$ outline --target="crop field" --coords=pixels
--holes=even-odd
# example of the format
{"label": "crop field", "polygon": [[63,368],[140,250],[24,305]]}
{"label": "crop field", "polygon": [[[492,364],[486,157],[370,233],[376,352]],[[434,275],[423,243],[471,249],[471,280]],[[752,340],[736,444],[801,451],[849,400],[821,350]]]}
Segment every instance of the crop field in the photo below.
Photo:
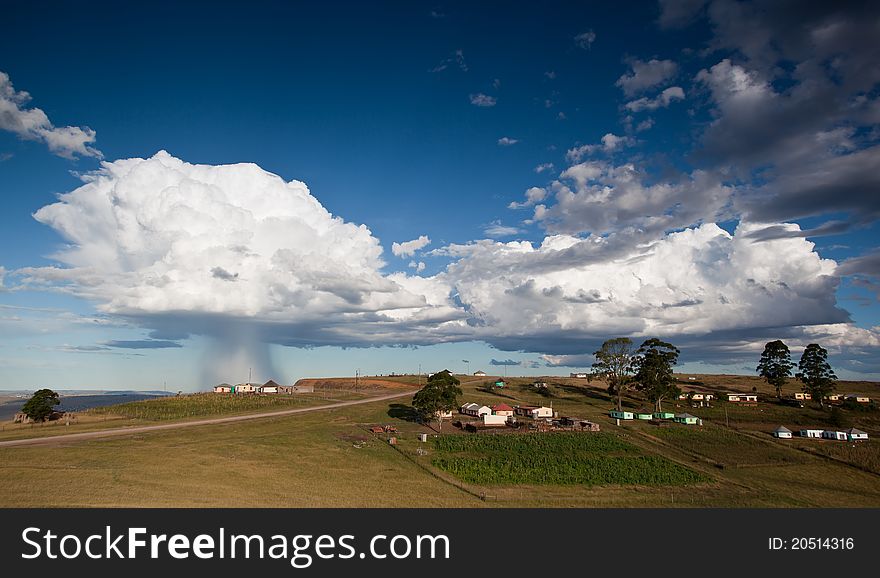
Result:
{"label": "crop field", "polygon": [[[258,411],[267,411],[309,406],[329,402],[326,398],[316,394],[274,395],[236,395],[204,393],[131,402],[96,408],[88,411],[95,415],[109,415],[148,421],[164,421],[206,416],[228,415]],[[333,392],[333,400],[355,399],[360,396],[349,392]]]}
{"label": "crop field", "polygon": [[800,440],[792,440],[796,446],[817,454],[831,457],[853,465],[867,471],[880,475],[880,443],[876,440],[871,440],[855,442],[840,442],[832,440]]}
{"label": "crop field", "polygon": [[434,467],[449,472],[465,482],[483,485],[504,484],[609,485],[683,485],[709,480],[704,475],[659,456],[639,455],[640,449],[610,434],[549,433],[545,434],[458,436],[445,436],[436,438],[435,446],[441,455],[431,460]]}

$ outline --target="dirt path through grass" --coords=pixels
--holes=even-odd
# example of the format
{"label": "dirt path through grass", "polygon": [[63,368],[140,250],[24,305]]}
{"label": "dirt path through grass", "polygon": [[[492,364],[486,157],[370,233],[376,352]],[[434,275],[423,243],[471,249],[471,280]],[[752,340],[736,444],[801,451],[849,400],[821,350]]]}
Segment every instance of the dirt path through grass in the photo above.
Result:
{"label": "dirt path through grass", "polygon": [[236,422],[257,419],[283,416],[338,408],[399,398],[413,395],[415,390],[385,395],[324,405],[251,414],[198,420],[146,426],[134,426],[79,433],[0,441],[0,448],[7,447],[44,445],[53,445],[85,440],[89,440],[180,428]]}

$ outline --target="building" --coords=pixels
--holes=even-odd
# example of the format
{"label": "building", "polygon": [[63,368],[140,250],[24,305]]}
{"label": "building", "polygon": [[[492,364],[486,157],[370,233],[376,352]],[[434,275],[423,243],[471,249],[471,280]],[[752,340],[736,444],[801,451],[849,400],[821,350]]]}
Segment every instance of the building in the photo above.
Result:
{"label": "building", "polygon": [[757,394],[751,393],[728,393],[727,396],[729,402],[736,403],[758,403]]}
{"label": "building", "polygon": [[848,394],[845,396],[845,400],[850,401],[854,401],[860,403],[870,403],[871,399],[866,396],[858,394]]}
{"label": "building", "polygon": [[846,431],[849,441],[860,441],[868,439],[868,434],[862,431],[855,428],[852,428]]}
{"label": "building", "polygon": [[616,419],[630,420],[634,419],[634,413],[630,412],[618,410],[611,410],[609,413],[610,417]]}
{"label": "building", "polygon": [[654,412],[652,415],[654,419],[674,419],[675,415],[673,412],[668,412],[661,411],[657,412]]}
{"label": "building", "polygon": [[504,403],[500,403],[492,406],[491,409],[493,415],[504,416],[514,416],[514,408]]}
{"label": "building", "polygon": [[811,400],[812,398],[811,394],[810,393],[802,392],[795,392],[794,395],[794,399],[799,400]]}
{"label": "building", "polygon": [[461,406],[459,411],[463,414],[472,416],[476,417],[480,417],[483,415],[492,413],[491,409],[487,406],[474,403],[468,403]]}
{"label": "building", "polygon": [[500,379],[495,382],[494,381],[494,386],[499,388],[503,388],[508,384],[502,379]]}
{"label": "building", "polygon": [[587,373],[580,372],[576,373],[570,373],[570,378],[581,378],[585,379],[589,376],[588,375]]}
{"label": "building", "polygon": [[823,438],[824,429],[811,428],[813,429],[808,428],[806,429],[801,429],[799,433],[801,437],[812,438]]}
{"label": "building", "polygon": [[434,419],[453,419],[453,412],[450,410],[439,410],[434,413]]}
{"label": "building", "polygon": [[782,439],[792,439],[792,431],[785,427],[781,425],[773,431],[773,436]]}
{"label": "building", "polygon": [[234,386],[233,387],[232,393],[255,393],[260,386],[260,384],[248,383],[241,383]]}
{"label": "building", "polygon": [[483,425],[505,425],[507,421],[507,416],[488,414],[482,414]]}
{"label": "building", "polygon": [[675,414],[674,418],[674,422],[689,425],[702,425],[702,420],[688,413],[682,413],[680,414]]}
{"label": "building", "polygon": [[272,380],[270,380],[258,388],[258,393],[265,394],[277,394],[279,385]]}
{"label": "building", "polygon": [[833,402],[839,402],[843,399],[842,395],[838,394],[830,394],[825,397],[826,401]]}
{"label": "building", "polygon": [[231,393],[234,387],[227,383],[223,383],[213,387],[213,393]]}
{"label": "building", "polygon": [[653,418],[652,412],[645,410],[641,410],[634,412],[634,415],[637,420],[649,420]]}
{"label": "building", "polygon": [[843,431],[831,430],[825,430],[821,436],[826,439],[830,439],[842,441],[848,441],[848,436],[847,432]]}
{"label": "building", "polygon": [[537,389],[547,389],[549,385],[545,382],[541,381],[535,381],[532,386],[536,388]]}
{"label": "building", "polygon": [[484,371],[480,370],[474,372],[473,375],[479,377],[484,377],[487,375]]}

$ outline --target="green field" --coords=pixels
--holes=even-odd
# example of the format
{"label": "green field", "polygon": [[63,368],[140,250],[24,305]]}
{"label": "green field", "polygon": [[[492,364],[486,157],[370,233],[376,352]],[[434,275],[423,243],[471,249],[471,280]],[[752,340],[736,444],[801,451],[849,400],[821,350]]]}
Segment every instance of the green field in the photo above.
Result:
{"label": "green field", "polygon": [[99,416],[103,415],[147,421],[165,421],[199,417],[209,417],[296,408],[363,397],[352,392],[338,391],[331,396],[315,394],[279,395],[238,395],[207,393],[201,393],[145,400],[90,409],[88,413]]}
{"label": "green field", "polygon": [[[437,434],[435,423],[428,426],[413,421],[409,398],[251,421],[136,434],[111,439],[70,442],[54,446],[0,448],[0,507],[132,506],[141,507],[599,507],[880,507],[880,477],[878,473],[877,412],[844,411],[844,418],[873,436],[869,443],[851,444],[817,440],[775,440],[768,433],[779,424],[820,423],[830,418],[829,411],[761,403],[758,407],[692,408],[676,401],[663,406],[674,412],[687,411],[704,419],[704,427],[670,424],[659,427],[647,422],[623,422],[618,427],[606,414],[612,403],[602,382],[548,377],[549,391],[538,393],[527,378],[508,378],[509,387],[492,391],[481,390],[487,379],[462,378],[463,402],[553,405],[554,411],[600,423],[602,432],[569,434],[469,434],[446,423],[435,442],[419,442],[417,433]],[[139,408],[107,410],[107,415],[88,414],[99,421],[67,426],[35,426],[0,432],[0,438],[86,431],[110,426],[161,423],[192,419],[275,409],[230,404],[214,409],[215,398],[183,396],[142,414]],[[319,395],[299,397],[306,403],[322,404],[360,393],[331,385]],[[389,445],[387,434],[370,434],[370,425],[390,424],[398,428],[397,445]],[[746,390],[759,381],[733,377],[730,382]],[[638,408],[646,403],[634,395],[623,400],[628,407]],[[856,384],[873,397],[879,397],[877,384]],[[393,384],[415,382],[417,377],[387,378]],[[725,388],[726,376],[712,376],[714,387]],[[772,393],[765,385],[761,396]]]}
{"label": "green field", "polygon": [[434,444],[440,455],[432,460],[433,466],[450,473],[468,483],[484,485],[552,484],[561,485],[583,484],[588,485],[680,485],[708,481],[708,477],[658,456],[639,455],[641,450],[611,434],[593,433],[534,433],[517,435],[445,436],[437,438]]}

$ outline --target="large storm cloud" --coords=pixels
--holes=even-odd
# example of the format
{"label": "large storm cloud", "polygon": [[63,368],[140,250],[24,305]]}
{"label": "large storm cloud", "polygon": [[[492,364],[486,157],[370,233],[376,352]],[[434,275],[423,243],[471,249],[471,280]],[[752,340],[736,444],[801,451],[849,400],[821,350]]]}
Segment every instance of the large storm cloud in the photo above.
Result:
{"label": "large storm cloud", "polygon": [[148,330],[152,339],[176,341],[198,333],[216,341],[210,357],[218,375],[229,375],[249,364],[269,375],[272,371],[267,343],[299,347],[321,346],[424,345],[452,341],[481,340],[502,349],[561,355],[583,352],[588,343],[615,335],[659,335],[687,341],[727,331],[746,339],[775,329],[847,323],[848,315],[836,306],[836,262],[820,258],[794,224],[775,225],[791,234],[766,239],[754,237],[765,225],[742,223],[732,235],[712,222],[670,233],[627,229],[604,235],[549,234],[540,244],[483,240],[434,249],[432,257],[450,259],[445,271],[430,277],[386,271],[380,242],[365,225],[355,225],[329,213],[300,181],[286,181],[251,164],[213,166],[189,164],[161,151],[151,158],[117,160],[84,177],[85,184],[36,212],[34,218],[58,231],[68,243],[54,256],[63,266],[19,269],[15,273],[21,287],[51,287],[91,300],[105,314],[122,317]]}

